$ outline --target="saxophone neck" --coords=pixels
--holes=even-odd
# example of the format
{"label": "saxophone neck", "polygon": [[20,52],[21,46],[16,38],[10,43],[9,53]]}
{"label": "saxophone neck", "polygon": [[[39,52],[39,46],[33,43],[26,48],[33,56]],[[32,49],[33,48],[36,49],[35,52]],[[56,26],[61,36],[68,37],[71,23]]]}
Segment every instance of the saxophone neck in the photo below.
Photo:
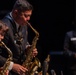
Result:
{"label": "saxophone neck", "polygon": [[35,29],[33,28],[31,24],[27,21],[28,26],[34,31],[37,37],[39,37],[39,32]]}
{"label": "saxophone neck", "polygon": [[0,41],[0,46],[2,46],[6,48],[8,52],[9,56],[9,58],[11,58],[12,60],[13,55],[11,51],[5,44],[3,41]]}
{"label": "saxophone neck", "polygon": [[48,54],[47,58],[44,60],[48,62],[50,61],[50,55]]}

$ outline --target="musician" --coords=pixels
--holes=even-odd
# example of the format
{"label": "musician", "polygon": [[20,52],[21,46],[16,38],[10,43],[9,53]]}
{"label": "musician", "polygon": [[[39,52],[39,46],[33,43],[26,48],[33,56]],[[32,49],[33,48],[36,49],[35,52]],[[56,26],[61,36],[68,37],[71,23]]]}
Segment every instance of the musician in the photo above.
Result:
{"label": "musician", "polygon": [[[13,54],[13,62],[11,64],[11,69],[10,73],[13,75],[21,75],[27,71],[29,70],[25,67],[24,67],[21,65],[25,59],[25,52],[28,52],[26,51],[27,49],[26,48],[30,46],[29,42],[28,41],[28,36],[27,38],[28,34],[27,26],[28,28],[27,21],[29,21],[32,14],[33,8],[33,6],[26,0],[17,0],[15,3],[13,8],[12,11],[7,14],[2,20],[2,21],[6,23],[6,25],[10,26],[9,27],[9,30],[5,37],[5,39],[3,40],[5,44],[9,47]],[[34,50],[33,48],[32,56],[35,57],[38,53],[37,48],[35,48]],[[1,54],[6,57],[8,57],[4,54]],[[3,53],[5,53],[4,51]]]}
{"label": "musician", "polygon": [[[1,42],[4,38],[4,36],[8,30],[8,28],[5,23],[3,23],[0,19],[0,40]],[[8,75],[9,71],[10,70],[8,70],[5,75]],[[2,66],[0,69],[1,72],[2,68]],[[0,59],[1,61],[1,57]]]}
{"label": "musician", "polygon": [[76,75],[76,20],[74,20],[74,24],[72,24],[73,27],[75,27],[71,30],[67,32],[66,31],[64,42],[64,55],[66,60],[65,63],[66,61],[65,71],[66,75]]}

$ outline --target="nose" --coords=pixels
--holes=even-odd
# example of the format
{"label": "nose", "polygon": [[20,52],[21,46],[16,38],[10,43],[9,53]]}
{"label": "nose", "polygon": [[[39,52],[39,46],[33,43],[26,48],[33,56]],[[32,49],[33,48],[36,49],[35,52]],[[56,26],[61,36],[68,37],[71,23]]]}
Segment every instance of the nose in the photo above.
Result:
{"label": "nose", "polygon": [[27,19],[28,22],[30,20],[30,16],[28,16]]}
{"label": "nose", "polygon": [[2,36],[2,39],[4,39],[4,36]]}

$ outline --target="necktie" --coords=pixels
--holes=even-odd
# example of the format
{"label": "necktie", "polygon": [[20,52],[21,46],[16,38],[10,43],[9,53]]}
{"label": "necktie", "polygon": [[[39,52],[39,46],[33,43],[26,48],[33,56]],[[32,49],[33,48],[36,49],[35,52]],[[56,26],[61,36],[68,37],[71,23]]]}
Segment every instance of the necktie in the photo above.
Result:
{"label": "necktie", "polygon": [[20,31],[21,27],[20,25],[18,28],[18,33]]}

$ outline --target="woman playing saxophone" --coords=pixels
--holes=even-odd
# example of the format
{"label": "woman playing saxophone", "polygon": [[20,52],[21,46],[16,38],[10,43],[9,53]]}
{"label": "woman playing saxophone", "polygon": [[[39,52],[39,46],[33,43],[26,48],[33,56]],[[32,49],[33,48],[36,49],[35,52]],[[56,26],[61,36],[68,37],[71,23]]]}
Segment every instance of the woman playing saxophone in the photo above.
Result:
{"label": "woman playing saxophone", "polygon": [[[8,27],[1,21],[0,22],[0,41],[2,41],[4,38],[5,33],[8,31]],[[5,74],[6,75],[8,75],[9,71],[7,70]],[[3,69],[1,66],[0,71]],[[1,43],[0,44],[1,46]]]}

